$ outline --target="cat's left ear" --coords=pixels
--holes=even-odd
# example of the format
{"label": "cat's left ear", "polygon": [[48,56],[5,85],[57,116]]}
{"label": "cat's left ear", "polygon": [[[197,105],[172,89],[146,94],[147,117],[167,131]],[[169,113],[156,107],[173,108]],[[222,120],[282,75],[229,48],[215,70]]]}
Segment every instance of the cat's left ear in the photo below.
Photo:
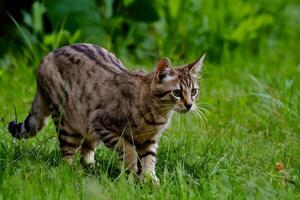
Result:
{"label": "cat's left ear", "polygon": [[201,72],[204,61],[206,54],[204,54],[204,55],[193,63],[188,65],[187,67],[189,68],[189,73],[191,73],[193,75],[197,75],[201,73],[199,72]]}

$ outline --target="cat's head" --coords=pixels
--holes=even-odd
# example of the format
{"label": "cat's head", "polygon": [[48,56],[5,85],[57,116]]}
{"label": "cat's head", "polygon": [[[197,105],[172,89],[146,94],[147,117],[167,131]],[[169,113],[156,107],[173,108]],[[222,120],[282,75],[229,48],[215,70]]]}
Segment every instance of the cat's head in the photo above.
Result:
{"label": "cat's head", "polygon": [[177,112],[181,113],[185,113],[189,111],[193,111],[196,107],[196,100],[199,95],[199,88],[198,81],[200,73],[202,68],[205,56],[204,54],[201,58],[190,64],[185,65],[175,68],[172,65],[169,59],[165,58],[161,59],[157,66],[154,77],[152,81],[151,87],[152,93],[157,99],[161,100],[162,104],[174,108]]}

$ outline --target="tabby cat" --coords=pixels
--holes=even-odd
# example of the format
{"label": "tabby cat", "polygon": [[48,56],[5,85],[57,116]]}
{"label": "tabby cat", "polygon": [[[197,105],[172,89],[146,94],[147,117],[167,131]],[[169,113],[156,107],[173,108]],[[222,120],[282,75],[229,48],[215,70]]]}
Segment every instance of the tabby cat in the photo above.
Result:
{"label": "tabby cat", "polygon": [[144,179],[147,175],[154,183],[160,183],[155,173],[156,155],[159,141],[163,131],[167,128],[174,111],[184,113],[195,109],[195,102],[199,93],[198,78],[205,56],[192,63],[174,69],[167,57],[160,60],[154,72],[148,74],[142,70],[129,72],[118,58],[103,48],[92,44],[76,44],[66,46],[49,53],[42,61],[38,70],[36,93],[29,114],[23,123],[10,122],[8,128],[13,137],[20,139],[32,137],[43,127],[47,119],[51,115],[55,124],[58,134],[61,153],[66,160],[72,161],[75,153],[80,150],[82,161],[86,164],[94,164],[94,156],[97,145],[102,142],[108,147],[117,151],[125,167]]}

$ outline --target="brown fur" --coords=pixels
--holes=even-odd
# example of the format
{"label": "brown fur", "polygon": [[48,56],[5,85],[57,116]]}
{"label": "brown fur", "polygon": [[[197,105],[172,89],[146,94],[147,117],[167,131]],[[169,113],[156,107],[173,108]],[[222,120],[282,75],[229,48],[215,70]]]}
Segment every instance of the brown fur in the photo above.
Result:
{"label": "brown fur", "polygon": [[[63,47],[48,54],[43,60],[39,67],[37,81],[37,90],[30,113],[23,124],[10,123],[9,129],[13,136],[19,138],[28,138],[34,136],[43,126],[46,118],[51,115],[56,126],[59,137],[61,152],[64,157],[71,160],[76,152],[80,150],[84,163],[94,163],[94,152],[98,144],[102,141],[107,147],[117,150],[126,167],[143,177],[148,174],[157,184],[158,180],[155,174],[156,153],[162,132],[167,128],[174,110],[180,112],[186,112],[195,107],[195,100],[198,95],[197,88],[198,88],[197,77],[202,66],[203,58],[191,64],[176,68],[172,68],[170,61],[166,58],[162,59],[154,72],[148,74],[143,71],[129,72],[113,54],[102,48],[91,44],[76,44]],[[175,89],[180,90],[180,96],[176,96]],[[192,90],[197,92],[192,95]]]}

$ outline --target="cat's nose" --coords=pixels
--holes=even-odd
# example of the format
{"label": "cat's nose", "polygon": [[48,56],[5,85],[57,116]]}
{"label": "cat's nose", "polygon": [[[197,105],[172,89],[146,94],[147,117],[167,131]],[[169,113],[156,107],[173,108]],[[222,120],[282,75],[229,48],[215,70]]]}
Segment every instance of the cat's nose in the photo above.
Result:
{"label": "cat's nose", "polygon": [[191,110],[190,109],[192,106],[192,104],[185,104],[185,108],[186,106],[187,110]]}

